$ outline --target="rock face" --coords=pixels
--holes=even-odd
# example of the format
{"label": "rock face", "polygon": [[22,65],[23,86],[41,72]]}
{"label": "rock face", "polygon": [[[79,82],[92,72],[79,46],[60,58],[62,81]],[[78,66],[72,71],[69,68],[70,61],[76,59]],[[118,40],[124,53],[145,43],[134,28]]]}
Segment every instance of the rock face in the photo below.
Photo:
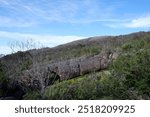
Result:
{"label": "rock face", "polygon": [[117,57],[117,54],[115,53],[103,53],[98,55],[86,57],[81,57],[77,59],[73,59],[59,62],[51,64],[48,65],[48,71],[50,72],[54,72],[58,75],[60,76],[60,80],[62,80],[60,81],[70,79],[78,76],[83,75],[87,73],[96,71],[105,69],[108,65],[111,60]]}

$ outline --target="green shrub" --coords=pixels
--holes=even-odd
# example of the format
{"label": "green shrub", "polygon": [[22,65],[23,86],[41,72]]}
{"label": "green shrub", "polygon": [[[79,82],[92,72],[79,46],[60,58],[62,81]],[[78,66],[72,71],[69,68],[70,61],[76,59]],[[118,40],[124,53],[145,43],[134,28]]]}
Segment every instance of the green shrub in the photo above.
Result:
{"label": "green shrub", "polygon": [[[78,78],[66,81],[64,81],[60,83],[56,84],[52,86],[49,86],[46,90],[45,95],[45,99],[78,99],[82,100],[89,99],[100,99],[104,97],[104,95],[107,95],[110,100],[112,98],[108,95],[111,93],[108,94],[108,87],[110,86],[104,79],[107,79],[109,75],[108,76],[108,72],[103,71],[101,74],[101,72],[89,74],[88,75],[82,76]],[[109,86],[107,87],[105,86]]]}
{"label": "green shrub", "polygon": [[123,85],[119,87],[123,87],[125,88],[124,92],[127,93],[129,93],[130,91],[129,97],[125,98],[128,99],[139,99],[140,96],[143,99],[149,99],[150,95],[150,44],[148,41],[140,40],[130,43],[132,42],[123,45],[122,50],[123,53],[111,64],[111,68],[113,75],[112,77],[116,77],[113,79],[120,79],[121,77],[121,81],[118,80],[119,83],[120,81]]}
{"label": "green shrub", "polygon": [[0,81],[3,79],[4,75],[4,71],[3,70],[1,60],[0,63]]}
{"label": "green shrub", "polygon": [[38,91],[29,91],[31,92],[27,92],[23,97],[24,100],[36,100],[41,99],[40,92]]}
{"label": "green shrub", "polygon": [[121,46],[122,52],[129,52],[129,53],[133,51],[136,51],[134,52],[141,50],[139,49],[145,48],[149,46],[148,42],[149,44],[149,42],[143,39],[139,39],[141,40],[133,40],[126,43]]}
{"label": "green shrub", "polygon": [[5,76],[5,72],[4,71],[2,62],[0,60],[0,97],[5,95],[7,92],[7,85],[9,82],[9,81]]}
{"label": "green shrub", "polygon": [[32,61],[31,60],[27,60],[25,61],[19,65],[19,70],[22,71],[29,69],[29,67],[32,63]]}

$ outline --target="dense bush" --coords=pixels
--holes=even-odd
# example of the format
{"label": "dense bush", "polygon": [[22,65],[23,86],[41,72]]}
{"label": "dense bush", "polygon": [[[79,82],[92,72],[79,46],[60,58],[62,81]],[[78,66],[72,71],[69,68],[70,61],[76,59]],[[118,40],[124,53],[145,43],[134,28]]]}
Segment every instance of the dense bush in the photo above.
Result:
{"label": "dense bush", "polygon": [[2,64],[0,60],[0,80],[2,80],[4,76],[3,69],[2,68]]}
{"label": "dense bush", "polygon": [[121,50],[122,54],[112,63],[111,67],[113,74],[112,78],[113,77],[114,79],[118,79],[122,80],[120,82],[122,83],[125,90],[124,93],[130,93],[127,99],[150,99],[150,43],[147,41],[142,40],[138,40],[138,41],[128,43],[124,45],[123,45]]}
{"label": "dense bush", "polygon": [[97,79],[98,75],[97,77],[95,74],[93,78],[93,74],[89,75],[91,76],[82,76],[76,79],[74,79],[62,82],[58,84],[53,85],[53,86],[48,87],[45,93],[45,99],[95,99],[96,89],[95,91],[96,87]]}
{"label": "dense bush", "polygon": [[5,77],[5,72],[4,74],[3,65],[1,61],[0,62],[0,97],[5,95],[7,92],[7,87],[8,81]]}

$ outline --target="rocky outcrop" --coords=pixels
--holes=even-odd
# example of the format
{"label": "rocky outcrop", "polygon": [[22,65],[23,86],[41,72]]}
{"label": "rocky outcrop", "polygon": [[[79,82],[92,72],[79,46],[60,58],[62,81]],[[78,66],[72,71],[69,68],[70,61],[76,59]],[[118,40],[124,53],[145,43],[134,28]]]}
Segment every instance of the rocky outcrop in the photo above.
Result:
{"label": "rocky outcrop", "polygon": [[72,59],[68,60],[55,63],[51,64],[48,65],[48,71],[50,72],[54,72],[60,76],[60,80],[62,80],[60,81],[70,79],[78,76],[83,75],[87,73],[96,71],[105,69],[108,65],[111,60],[117,57],[117,53],[113,53],[109,52],[111,53],[102,53],[94,56],[82,57],[76,59]]}

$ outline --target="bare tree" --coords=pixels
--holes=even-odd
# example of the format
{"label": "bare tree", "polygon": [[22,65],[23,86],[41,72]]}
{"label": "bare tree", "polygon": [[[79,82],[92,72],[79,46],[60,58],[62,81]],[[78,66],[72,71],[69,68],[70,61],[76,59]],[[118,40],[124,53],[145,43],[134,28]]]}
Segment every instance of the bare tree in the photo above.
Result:
{"label": "bare tree", "polygon": [[[36,88],[41,91],[40,92],[41,97],[43,96],[45,89],[45,82],[44,80],[48,77],[47,70],[41,63],[43,56],[40,51],[32,51],[32,53],[28,52],[21,52],[16,53],[17,51],[25,51],[31,49],[38,49],[44,47],[40,42],[34,42],[32,39],[25,41],[15,41],[11,43],[9,43],[9,46],[13,53],[15,53],[17,54],[14,54],[16,63],[15,67],[13,69],[9,70],[11,68],[9,67],[11,65],[12,68],[12,61],[11,64],[9,65],[7,62],[6,65],[8,69],[7,70],[10,71],[9,77],[12,77],[10,78],[15,80],[14,81],[18,82],[19,85],[24,91],[31,90]],[[25,62],[28,60],[29,60],[31,64],[30,63],[30,68],[22,69],[21,70],[20,66],[25,66]],[[31,55],[34,53],[35,53],[35,55]]]}
{"label": "bare tree", "polygon": [[18,51],[25,51],[31,49],[39,49],[44,47],[44,45],[39,42],[35,42],[33,39],[29,39],[25,41],[14,41],[9,43],[8,45],[10,48],[13,54],[14,53]]}
{"label": "bare tree", "polygon": [[43,97],[45,90],[46,84],[45,83],[45,79],[49,78],[48,77],[48,73],[47,68],[45,68],[41,63],[40,65],[41,58],[42,60],[42,56],[39,52],[38,54],[38,57],[34,56],[32,56],[32,68],[29,72],[29,70],[27,71],[29,74],[32,80],[31,82],[32,84],[31,85],[35,87],[38,87],[39,88],[41,97],[43,98]]}
{"label": "bare tree", "polygon": [[[16,64],[14,69],[11,69],[15,72],[10,71],[12,72],[9,74],[13,73],[13,76],[11,75],[14,79],[19,85],[24,92],[32,91],[34,90],[38,90],[42,99],[45,92],[45,90],[48,85],[52,85],[54,83],[58,76],[54,73],[48,70],[48,69],[44,64],[43,66],[42,61],[45,55],[42,49],[38,50],[34,50],[25,52],[19,52],[13,55],[16,56]],[[9,44],[10,49],[11,48],[13,54],[19,50],[20,51],[24,51],[30,49],[35,49],[43,47],[43,45],[38,42],[37,43],[32,40],[28,40],[25,42],[21,42],[17,41]],[[25,62],[29,59],[31,62],[30,67],[27,68],[22,70],[18,67],[20,66],[24,66]],[[10,67],[8,66],[7,68],[9,69]],[[19,75],[18,73],[19,71]]]}

